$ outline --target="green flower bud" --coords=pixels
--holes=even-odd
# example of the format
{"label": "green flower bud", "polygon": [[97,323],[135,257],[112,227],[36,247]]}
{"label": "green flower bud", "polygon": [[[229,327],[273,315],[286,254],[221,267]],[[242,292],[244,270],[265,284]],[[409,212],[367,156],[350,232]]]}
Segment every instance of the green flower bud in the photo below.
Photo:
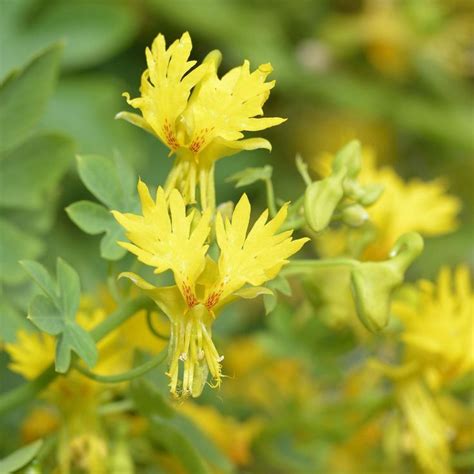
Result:
{"label": "green flower bud", "polygon": [[361,205],[365,206],[369,206],[375,203],[379,199],[382,194],[384,190],[384,185],[375,183],[363,187],[363,192],[361,196],[358,201]]}
{"label": "green flower bud", "polygon": [[341,214],[341,218],[342,222],[352,227],[359,227],[365,223],[369,218],[369,216],[367,212],[362,206],[358,204],[354,204],[346,207],[342,210]]}
{"label": "green flower bud", "polygon": [[342,184],[346,174],[346,168],[342,168],[339,172],[319,181],[311,183],[306,190],[304,200],[304,205],[305,217],[308,224],[313,231],[319,232],[328,226],[335,210],[337,206],[343,197],[344,193]]}
{"label": "green flower bud", "polygon": [[405,272],[414,259],[420,254],[423,248],[423,241],[420,235],[416,233],[408,233],[400,237],[391,251],[389,260],[381,262],[358,262],[351,271],[351,286],[358,317],[367,329],[372,332],[380,331],[388,324],[391,299],[394,290],[402,284]]}
{"label": "green flower bud", "polygon": [[359,173],[361,169],[361,146],[359,141],[353,140],[346,145],[338,151],[333,162],[332,167],[333,173],[337,174],[340,171],[344,168],[348,169],[347,170],[347,177],[351,178],[355,178]]}

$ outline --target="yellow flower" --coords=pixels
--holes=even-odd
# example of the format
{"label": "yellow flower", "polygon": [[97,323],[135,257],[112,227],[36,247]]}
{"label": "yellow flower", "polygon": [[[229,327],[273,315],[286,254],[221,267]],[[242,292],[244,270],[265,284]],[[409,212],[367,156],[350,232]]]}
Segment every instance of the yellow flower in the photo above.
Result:
{"label": "yellow flower", "polygon": [[126,234],[131,243],[119,243],[137,256],[140,261],[155,268],[154,272],[158,274],[168,270],[172,271],[176,285],[168,287],[156,287],[131,272],[123,274],[141,288],[148,292],[171,321],[170,356],[169,376],[171,393],[177,394],[180,361],[184,366],[180,392],[185,395],[199,396],[210,371],[216,385],[220,385],[222,356],[218,354],[211,337],[211,324],[222,307],[237,297],[252,298],[271,291],[259,286],[274,278],[287,262],[287,258],[298,251],[307,239],[292,240],[290,231],[276,233],[286,218],[287,205],[283,206],[273,220],[268,221],[268,211],[264,212],[248,232],[251,209],[248,199],[244,194],[236,206],[231,219],[223,220],[219,213],[216,217],[215,226],[216,238],[220,253],[217,263],[207,254],[209,245],[206,243],[211,230],[211,213],[209,209],[201,213],[195,209],[187,213],[184,199],[178,190],[174,189],[167,198],[163,189],[159,187],[154,201],[146,185],[140,181],[138,187],[143,215],[124,214],[113,210],[114,217],[126,230]]}
{"label": "yellow flower", "polygon": [[395,395],[403,416],[406,421],[409,435],[408,446],[409,451],[414,455],[424,472],[436,474],[447,474],[452,472],[450,468],[450,453],[448,441],[448,427],[441,415],[434,399],[418,378],[409,377],[396,383]]}
{"label": "yellow flower", "polygon": [[[363,165],[359,177],[359,181],[362,185],[373,183],[384,185],[384,192],[377,202],[367,209],[370,220],[375,229],[375,236],[364,251],[363,258],[369,260],[378,260],[385,259],[398,237],[404,233],[417,232],[424,236],[433,236],[445,234],[453,231],[457,226],[456,217],[460,210],[461,204],[457,197],[447,194],[445,184],[440,180],[426,182],[416,179],[406,182],[390,167],[377,168],[373,152],[368,149],[363,149]],[[318,248],[323,255],[334,256],[339,253],[344,246],[342,242],[346,241],[346,251],[348,246],[351,232],[345,228],[327,231],[318,240]],[[324,174],[327,167],[327,162],[333,158],[326,156],[315,166]],[[359,230],[355,230],[353,234],[360,239]]]}
{"label": "yellow flower", "polygon": [[419,285],[418,301],[415,305],[400,301],[394,304],[394,311],[400,318],[404,325],[402,339],[406,345],[405,364],[416,363],[424,373],[425,377],[431,388],[435,389],[467,373],[474,368],[474,334],[472,330],[474,325],[474,293],[471,289],[468,266],[459,266],[453,274],[449,268],[441,268],[436,284],[428,281],[421,281]]}
{"label": "yellow flower", "polygon": [[272,69],[270,64],[261,65],[254,72],[250,72],[249,61],[244,61],[243,65],[231,70],[220,79],[216,72],[222,56],[218,51],[211,52],[199,66],[193,69],[197,61],[188,61],[192,47],[191,39],[187,31],[167,49],[163,35],[159,34],[153,42],[151,49],[146,48],[147,68],[141,78],[140,97],[132,99],[126,92],[127,101],[133,108],[140,109],[142,116],[123,111],[118,116],[148,131],[160,139],[177,157],[165,187],[167,192],[178,187],[187,203],[195,201],[196,184],[199,183],[202,208],[215,207],[213,174],[214,162],[219,158],[233,154],[241,150],[251,150],[261,148],[271,149],[270,143],[262,138],[244,139],[243,131],[258,131],[283,123],[283,118],[257,118],[263,114],[262,108],[276,82],[265,82]]}

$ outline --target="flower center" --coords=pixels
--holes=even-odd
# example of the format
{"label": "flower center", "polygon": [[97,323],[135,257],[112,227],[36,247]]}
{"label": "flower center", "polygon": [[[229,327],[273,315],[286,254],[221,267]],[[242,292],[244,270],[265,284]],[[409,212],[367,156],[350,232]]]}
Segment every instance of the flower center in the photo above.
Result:
{"label": "flower center", "polygon": [[190,395],[196,397],[200,395],[207,380],[208,373],[210,372],[215,386],[219,386],[221,382],[221,362],[223,357],[219,355],[211,337],[211,330],[212,316],[204,305],[195,303],[186,313],[176,318],[172,325],[170,344],[170,366],[167,374],[170,378],[170,390],[173,395],[186,397]]}

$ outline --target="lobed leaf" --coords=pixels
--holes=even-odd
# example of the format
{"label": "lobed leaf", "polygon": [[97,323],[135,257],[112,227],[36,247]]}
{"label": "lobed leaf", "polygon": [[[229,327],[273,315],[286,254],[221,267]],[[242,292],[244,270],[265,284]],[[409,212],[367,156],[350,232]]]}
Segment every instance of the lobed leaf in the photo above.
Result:
{"label": "lobed leaf", "polygon": [[35,297],[30,305],[28,317],[39,329],[47,333],[58,337],[56,349],[56,368],[58,372],[64,373],[69,369],[73,352],[83,359],[89,367],[94,366],[98,358],[98,352],[93,337],[74,321],[79,307],[80,299],[80,282],[76,271],[62,259],[57,260],[57,280],[56,284],[46,270],[39,263],[27,261],[22,262],[23,266],[45,293]]}

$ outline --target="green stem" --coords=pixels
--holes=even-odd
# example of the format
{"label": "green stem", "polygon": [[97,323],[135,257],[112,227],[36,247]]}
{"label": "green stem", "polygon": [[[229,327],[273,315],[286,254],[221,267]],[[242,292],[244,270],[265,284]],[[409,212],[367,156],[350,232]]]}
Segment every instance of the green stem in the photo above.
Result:
{"label": "green stem", "polygon": [[154,327],[151,318],[153,313],[151,311],[147,311],[146,317],[147,321],[148,327],[151,333],[157,337],[162,340],[167,340],[171,339],[169,337],[159,333]]}
{"label": "green stem", "polygon": [[316,270],[322,268],[328,268],[332,267],[343,266],[352,267],[358,263],[357,261],[352,259],[346,258],[332,258],[334,259],[316,260],[292,260],[286,267],[282,269],[281,273],[283,276],[287,276],[297,274],[312,273]]}
{"label": "green stem", "polygon": [[147,296],[141,296],[124,304],[99,324],[91,331],[91,335],[95,342],[99,341],[122,324],[125,321],[130,317],[137,313],[139,310],[154,307],[152,302]]}
{"label": "green stem", "polygon": [[[32,399],[49,385],[58,375],[55,371],[53,363],[48,368],[43,371],[38,377],[24,384],[5,393],[0,396],[0,415]],[[144,296],[140,296],[119,308],[92,330],[91,334],[95,342],[99,341],[119,326],[130,317],[135,314],[141,309],[150,307],[152,301]]]}
{"label": "green stem", "polygon": [[132,399],[125,399],[114,402],[109,403],[102,405],[98,408],[98,413],[101,415],[107,415],[125,412],[125,411],[129,411],[135,408],[135,405]]}
{"label": "green stem", "polygon": [[10,410],[13,408],[24,403],[33,398],[53,381],[57,374],[53,364],[46,369],[35,379],[5,393],[0,396],[0,415]]}
{"label": "green stem", "polygon": [[270,216],[273,217],[277,214],[273,184],[271,178],[267,178],[266,180],[265,178],[265,183],[267,199],[268,209],[269,207]]}
{"label": "green stem", "polygon": [[296,157],[296,165],[297,169],[304,181],[306,185],[306,186],[310,186],[312,184],[312,180],[308,172],[308,165],[303,161],[302,157],[298,154]]}
{"label": "green stem", "polygon": [[113,375],[102,375],[92,372],[78,364],[75,364],[74,368],[87,377],[95,381],[102,383],[121,383],[140,377],[153,369],[166,359],[167,355],[166,350],[143,364],[124,373]]}

